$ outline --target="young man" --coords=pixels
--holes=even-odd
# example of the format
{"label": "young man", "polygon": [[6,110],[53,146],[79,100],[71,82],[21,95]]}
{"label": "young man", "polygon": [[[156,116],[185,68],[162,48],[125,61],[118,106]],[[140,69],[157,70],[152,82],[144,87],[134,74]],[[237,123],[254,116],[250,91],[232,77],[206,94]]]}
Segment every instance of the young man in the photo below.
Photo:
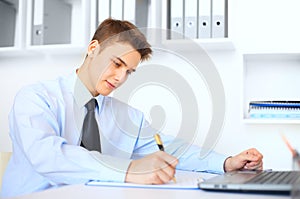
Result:
{"label": "young man", "polygon": [[[3,181],[2,193],[4,197],[9,197],[43,190],[70,184],[83,183],[93,180],[113,181],[152,184],[159,184],[166,183],[174,177],[175,168],[185,170],[223,172],[241,169],[262,169],[262,155],[255,149],[249,149],[235,156],[227,158],[219,154],[212,152],[202,159],[199,158],[201,148],[194,146],[189,146],[181,141],[166,136],[162,137],[166,145],[166,152],[159,151],[153,137],[156,131],[150,127],[141,112],[113,98],[106,96],[125,82],[129,74],[135,71],[139,63],[149,58],[152,51],[143,34],[132,24],[126,21],[107,19],[97,29],[94,36],[87,49],[87,55],[82,65],[68,77],[61,77],[53,81],[43,82],[23,88],[17,95],[9,117],[10,123],[10,134],[13,145],[13,154],[6,171]],[[84,126],[85,118],[90,112],[97,122],[96,128],[92,124]],[[86,136],[85,130],[93,127],[93,132],[99,131],[90,141],[86,141],[92,136]],[[96,107],[91,112],[84,106],[91,100]],[[89,148],[89,142],[95,145]]]}

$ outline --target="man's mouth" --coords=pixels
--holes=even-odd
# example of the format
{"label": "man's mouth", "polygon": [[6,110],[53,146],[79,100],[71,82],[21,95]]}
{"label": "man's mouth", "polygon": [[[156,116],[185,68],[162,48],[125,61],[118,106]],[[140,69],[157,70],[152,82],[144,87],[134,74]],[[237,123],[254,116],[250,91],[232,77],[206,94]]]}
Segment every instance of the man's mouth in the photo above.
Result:
{"label": "man's mouth", "polygon": [[107,83],[109,87],[112,87],[110,88],[115,89],[117,87],[115,86],[108,81],[106,80]]}

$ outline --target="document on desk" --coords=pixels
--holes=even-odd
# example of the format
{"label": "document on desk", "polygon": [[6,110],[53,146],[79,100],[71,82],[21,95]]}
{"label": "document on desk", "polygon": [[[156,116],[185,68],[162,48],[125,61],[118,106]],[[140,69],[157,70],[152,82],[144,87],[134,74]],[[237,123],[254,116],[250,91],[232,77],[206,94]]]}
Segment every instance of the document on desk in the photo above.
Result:
{"label": "document on desk", "polygon": [[152,188],[173,189],[198,189],[198,182],[200,182],[216,175],[217,174],[213,174],[201,172],[195,172],[187,171],[177,170],[175,175],[176,179],[176,183],[172,181],[168,183],[160,185],[154,185],[136,184],[132,183],[114,182],[93,181],[88,182],[86,185],[91,186],[106,186],[123,187],[144,188]]}

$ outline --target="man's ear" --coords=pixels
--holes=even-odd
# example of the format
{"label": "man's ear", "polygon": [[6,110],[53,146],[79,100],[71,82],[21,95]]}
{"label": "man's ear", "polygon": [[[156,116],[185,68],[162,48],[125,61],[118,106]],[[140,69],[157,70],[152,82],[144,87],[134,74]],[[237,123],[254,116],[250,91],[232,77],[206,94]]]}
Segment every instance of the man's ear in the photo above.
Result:
{"label": "man's ear", "polygon": [[100,46],[98,41],[96,40],[92,40],[89,45],[88,48],[88,54],[87,52],[88,56],[94,57],[93,56],[98,54],[100,50]]}

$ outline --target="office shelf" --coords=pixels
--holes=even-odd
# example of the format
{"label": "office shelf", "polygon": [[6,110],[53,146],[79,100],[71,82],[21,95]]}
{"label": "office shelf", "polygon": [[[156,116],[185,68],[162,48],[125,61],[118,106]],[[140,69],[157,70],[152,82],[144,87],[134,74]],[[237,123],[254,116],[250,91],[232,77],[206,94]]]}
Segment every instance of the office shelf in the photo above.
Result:
{"label": "office shelf", "polygon": [[163,45],[167,47],[176,51],[182,51],[186,52],[193,51],[195,50],[188,44],[196,44],[198,45],[205,50],[210,51],[228,51],[235,50],[235,46],[233,42],[228,38],[215,38],[213,39],[196,39],[168,40],[163,41]]}
{"label": "office shelf", "polygon": [[292,119],[252,119],[246,118],[248,119],[243,119],[243,122],[246,124],[295,124],[299,125],[300,124],[300,120]]}

